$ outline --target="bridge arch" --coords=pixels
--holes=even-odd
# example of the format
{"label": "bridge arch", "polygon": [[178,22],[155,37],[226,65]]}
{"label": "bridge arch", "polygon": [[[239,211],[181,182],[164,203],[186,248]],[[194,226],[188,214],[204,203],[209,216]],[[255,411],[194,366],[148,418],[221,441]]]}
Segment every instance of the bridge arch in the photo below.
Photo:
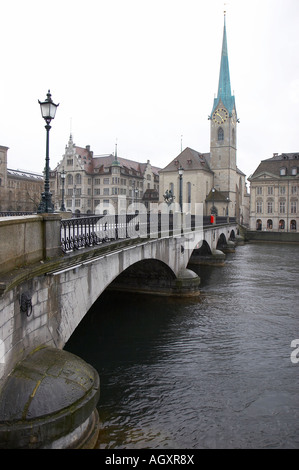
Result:
{"label": "bridge arch", "polygon": [[216,247],[217,250],[222,250],[227,244],[227,239],[224,233],[221,233],[218,239]]}
{"label": "bridge arch", "polygon": [[[203,250],[218,262],[219,252],[215,254],[217,241],[222,234],[237,229],[236,224],[212,226],[207,230],[198,230],[182,235],[181,233],[157,238],[144,238],[120,240],[107,245],[79,250],[73,253],[37,263],[19,270],[13,278],[7,277],[7,282],[3,283],[0,290],[2,309],[0,326],[5,334],[1,337],[1,347],[4,351],[4,356],[0,359],[3,364],[0,370],[0,381],[13,367],[18,362],[35,348],[46,345],[62,349],[78,325],[91,307],[107,287],[113,288],[122,278],[138,280],[140,268],[145,272],[144,283],[149,291],[159,279],[160,289],[166,288],[164,294],[171,295],[198,295],[200,280],[198,275],[188,265],[194,248]],[[31,307],[24,312],[20,308],[20,299],[26,294]]]}
{"label": "bridge arch", "polygon": [[156,259],[152,259],[148,258],[137,262],[131,265],[116,277],[107,288],[110,290],[125,290],[142,292],[142,291],[150,293],[151,292],[158,293],[162,291],[169,291],[172,287],[177,277],[173,271],[167,264],[160,260]]}

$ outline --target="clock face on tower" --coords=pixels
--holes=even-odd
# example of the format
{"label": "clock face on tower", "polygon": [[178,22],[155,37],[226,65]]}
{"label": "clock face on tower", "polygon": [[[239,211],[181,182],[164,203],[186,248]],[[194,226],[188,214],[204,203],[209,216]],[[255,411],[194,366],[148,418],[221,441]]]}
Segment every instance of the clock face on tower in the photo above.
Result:
{"label": "clock face on tower", "polygon": [[213,121],[218,124],[222,124],[223,123],[227,120],[228,116],[228,113],[226,109],[224,108],[218,108],[214,111],[213,116]]}

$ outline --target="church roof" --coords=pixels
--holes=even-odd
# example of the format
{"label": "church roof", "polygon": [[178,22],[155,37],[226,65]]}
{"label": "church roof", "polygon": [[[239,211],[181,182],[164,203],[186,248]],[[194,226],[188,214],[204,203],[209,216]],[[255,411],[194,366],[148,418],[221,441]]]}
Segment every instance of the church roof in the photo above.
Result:
{"label": "church roof", "polygon": [[177,171],[180,165],[186,170],[203,170],[211,172],[211,169],[209,164],[209,160],[210,154],[206,153],[204,154],[192,149],[187,147],[174,159],[162,170],[159,172],[168,172]]}
{"label": "church roof", "polygon": [[219,76],[218,93],[217,98],[214,99],[212,114],[221,101],[225,108],[231,113],[235,106],[235,97],[231,93],[231,89],[229,67],[228,52],[227,45],[226,24],[226,20],[224,15],[224,24],[223,37],[221,57],[220,72]]}

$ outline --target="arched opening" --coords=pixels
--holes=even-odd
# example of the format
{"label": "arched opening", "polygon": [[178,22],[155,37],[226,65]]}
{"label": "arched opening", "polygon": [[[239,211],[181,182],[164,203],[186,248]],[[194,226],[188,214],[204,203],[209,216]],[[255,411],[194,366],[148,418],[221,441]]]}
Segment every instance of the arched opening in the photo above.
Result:
{"label": "arched opening", "polygon": [[272,230],[273,226],[273,222],[272,219],[268,219],[267,222],[267,228],[268,230]]}
{"label": "arched opening", "polygon": [[262,223],[261,219],[257,219],[256,224],[256,230],[262,230]]}
{"label": "arched opening", "polygon": [[280,221],[279,219],[279,228],[280,230],[284,230],[285,228],[285,222],[282,218]]}
{"label": "arched opening", "polygon": [[229,237],[229,240],[235,240],[236,239],[236,235],[234,230],[231,230]]}
{"label": "arched opening", "polygon": [[226,237],[225,237],[224,233],[222,233],[219,238],[217,244],[216,249],[221,251],[222,250],[226,247],[227,243]]}
{"label": "arched opening", "polygon": [[192,265],[192,260],[196,259],[196,257],[210,256],[212,253],[211,249],[207,241],[203,240],[200,247],[194,249],[190,258],[190,261],[189,261]]}
{"label": "arched opening", "polygon": [[295,231],[297,230],[297,224],[296,219],[295,221],[294,219],[290,221],[290,230]]}
{"label": "arched opening", "polygon": [[110,290],[127,291],[150,292],[152,291],[156,293],[162,290],[169,289],[173,286],[173,282],[176,278],[174,273],[166,264],[161,261],[153,259],[147,259],[138,262],[132,265],[122,272],[106,289]]}

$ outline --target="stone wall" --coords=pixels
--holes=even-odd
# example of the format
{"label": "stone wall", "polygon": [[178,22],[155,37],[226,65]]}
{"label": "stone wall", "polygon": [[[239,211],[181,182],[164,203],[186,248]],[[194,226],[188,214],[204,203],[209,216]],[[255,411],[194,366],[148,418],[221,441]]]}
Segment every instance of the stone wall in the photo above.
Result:
{"label": "stone wall", "polygon": [[9,217],[0,218],[0,275],[29,264],[35,263],[58,255],[60,244],[60,216],[57,214],[41,214],[41,215]]}

